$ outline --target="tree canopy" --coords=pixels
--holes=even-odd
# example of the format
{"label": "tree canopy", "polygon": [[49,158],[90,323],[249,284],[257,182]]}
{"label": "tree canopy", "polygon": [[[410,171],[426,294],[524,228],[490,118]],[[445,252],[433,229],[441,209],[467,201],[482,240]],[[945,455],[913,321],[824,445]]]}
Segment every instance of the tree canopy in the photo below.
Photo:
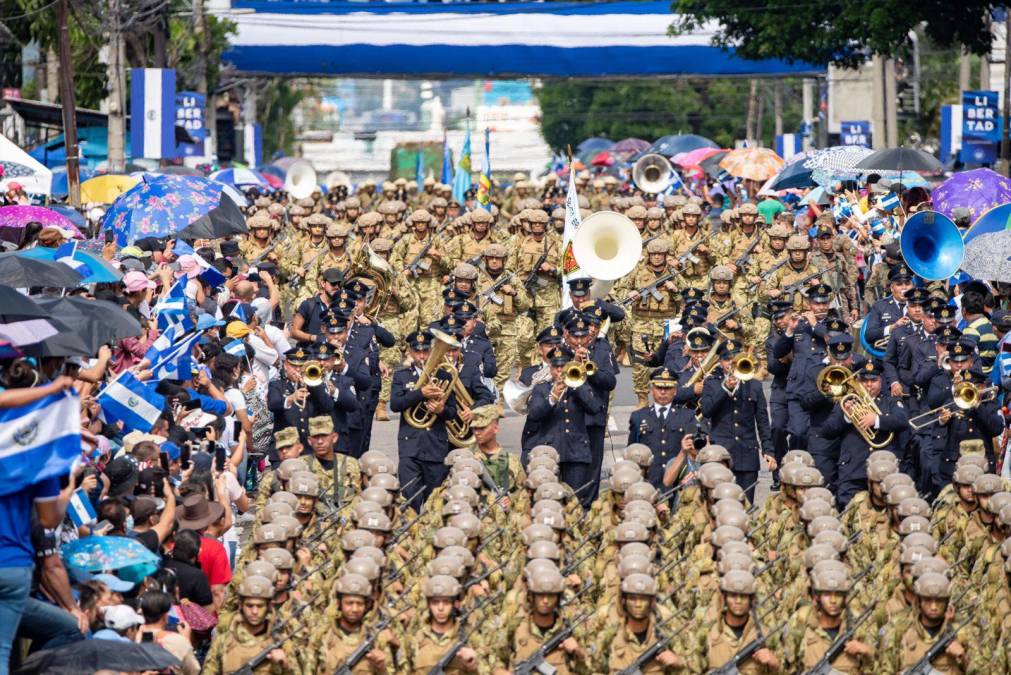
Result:
{"label": "tree canopy", "polygon": [[924,33],[939,47],[964,46],[970,53],[983,54],[990,50],[991,34],[989,28],[990,12],[997,4],[989,1],[971,0],[881,0],[854,2],[834,0],[809,0],[793,4],[784,0],[674,0],[671,6],[676,16],[669,30],[675,34],[696,30],[709,21],[718,22],[720,26],[712,41],[717,45],[734,48],[737,54],[750,59],[776,59],[853,67],[860,65],[872,54],[893,56],[906,43],[910,31],[922,24]]}

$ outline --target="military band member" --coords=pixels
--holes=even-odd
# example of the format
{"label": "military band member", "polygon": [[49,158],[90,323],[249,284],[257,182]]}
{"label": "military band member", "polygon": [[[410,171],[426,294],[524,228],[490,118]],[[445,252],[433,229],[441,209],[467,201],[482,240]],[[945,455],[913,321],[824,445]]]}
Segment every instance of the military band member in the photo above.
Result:
{"label": "military band member", "polygon": [[871,308],[864,320],[866,324],[865,335],[868,342],[875,345],[890,335],[892,331],[901,326],[906,326],[912,322],[906,315],[905,304],[905,296],[912,288],[912,272],[904,263],[891,268],[888,275],[890,295],[876,302]]}
{"label": "military band member", "polygon": [[[285,354],[284,370],[283,377],[270,381],[268,388],[268,408],[273,415],[275,433],[291,426],[298,431],[300,442],[307,447],[309,430],[308,423],[310,418],[322,415],[331,416],[334,411],[335,403],[323,383],[308,386],[304,381],[302,368],[310,358],[311,353],[306,346],[298,345]],[[276,459],[276,455],[271,457],[272,464]]]}
{"label": "military band member", "polygon": [[640,443],[649,447],[652,452],[652,461],[646,472],[645,477],[653,486],[659,489],[663,487],[663,477],[668,464],[681,452],[683,439],[694,435],[696,428],[695,409],[673,404],[677,388],[677,376],[664,366],[653,371],[651,375],[651,391],[653,402],[633,412],[629,419],[629,443]]}

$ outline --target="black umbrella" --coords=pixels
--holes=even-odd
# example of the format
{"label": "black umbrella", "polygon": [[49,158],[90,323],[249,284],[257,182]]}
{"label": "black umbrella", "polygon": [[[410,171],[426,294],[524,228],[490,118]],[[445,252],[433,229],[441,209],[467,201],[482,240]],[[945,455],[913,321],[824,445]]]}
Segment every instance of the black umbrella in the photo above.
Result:
{"label": "black umbrella", "polygon": [[39,304],[49,310],[52,316],[58,316],[60,322],[64,324],[91,349],[90,354],[96,353],[101,345],[113,343],[121,339],[141,335],[142,328],[138,321],[121,307],[106,301],[75,297],[42,299]]}
{"label": "black umbrella", "polygon": [[31,287],[38,286],[58,288],[73,288],[79,286],[82,278],[81,274],[60,262],[36,259],[21,256],[16,253],[0,254],[0,284],[16,287]]}
{"label": "black umbrella", "polygon": [[881,171],[902,171],[939,173],[944,169],[939,160],[932,155],[922,150],[910,148],[894,148],[875,151],[856,164],[855,168],[866,172]]}
{"label": "black umbrella", "polygon": [[100,670],[109,670],[118,672],[155,671],[181,666],[181,661],[155,643],[142,643],[97,639],[73,642],[58,648],[45,650],[32,654],[16,672],[20,674],[45,673],[49,675],[90,675]]}
{"label": "black umbrella", "polygon": [[47,309],[41,306],[32,299],[7,285],[0,285],[0,318],[5,322],[22,319],[33,318],[48,318],[50,313]]}
{"label": "black umbrella", "polygon": [[728,151],[721,151],[700,162],[699,166],[709,175],[715,178],[719,175],[722,170],[719,164],[726,155]]}
{"label": "black umbrella", "polygon": [[222,194],[219,205],[178,232],[179,238],[190,239],[207,238],[214,239],[248,232],[244,215],[240,209],[230,197]]}
{"label": "black umbrella", "polygon": [[62,357],[77,356],[89,358],[95,355],[97,351],[97,347],[93,349],[78,335],[68,327],[56,320],[48,320],[61,332],[33,345],[29,345],[22,348],[25,353],[33,356],[50,357]]}

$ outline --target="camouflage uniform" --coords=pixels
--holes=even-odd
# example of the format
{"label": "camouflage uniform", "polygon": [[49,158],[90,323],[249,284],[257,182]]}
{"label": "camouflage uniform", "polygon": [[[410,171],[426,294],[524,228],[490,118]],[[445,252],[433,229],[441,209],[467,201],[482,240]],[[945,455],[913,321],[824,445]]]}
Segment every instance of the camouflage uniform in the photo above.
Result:
{"label": "camouflage uniform", "polygon": [[[422,259],[430,264],[428,270],[419,269],[416,277],[410,278],[410,282],[414,288],[419,299],[419,325],[426,326],[442,316],[442,275],[448,271],[446,256],[441,241],[435,240],[429,250],[429,254],[434,253],[439,257],[427,255]],[[420,238],[415,230],[404,236],[394,247],[391,260],[394,270],[401,274],[405,273],[407,267],[432,239],[434,235],[430,231]],[[427,211],[417,210],[410,216],[413,222],[431,222],[431,217]]]}
{"label": "camouflage uniform", "polygon": [[[509,295],[497,292],[502,304],[498,304],[490,299],[482,304],[481,309],[486,317],[494,317],[498,326],[496,334],[489,336],[493,346],[498,367],[498,371],[495,379],[497,387],[501,388],[512,375],[516,365],[523,365],[521,358],[521,342],[533,345],[533,324],[525,313],[532,305],[520,278],[515,273],[506,285],[511,286],[515,294]],[[508,250],[502,244],[489,244],[484,250],[484,255],[505,259]],[[476,289],[478,294],[489,288],[495,283],[483,268],[477,280]],[[504,268],[501,274],[507,274],[509,270]]]}

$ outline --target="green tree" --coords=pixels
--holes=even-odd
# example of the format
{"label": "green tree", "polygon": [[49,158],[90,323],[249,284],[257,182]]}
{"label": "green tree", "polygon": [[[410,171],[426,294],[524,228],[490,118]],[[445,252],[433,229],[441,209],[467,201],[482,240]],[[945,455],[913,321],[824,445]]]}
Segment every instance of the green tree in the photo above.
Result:
{"label": "green tree", "polygon": [[718,22],[720,26],[713,39],[714,44],[733,49],[738,55],[751,59],[779,59],[820,64],[832,63],[852,67],[862,64],[870,53],[892,56],[906,44],[909,31],[919,27],[939,47],[965,46],[971,53],[984,54],[991,49],[991,34],[988,28],[989,13],[996,3],[979,0],[878,0],[858,3],[835,0],[789,3],[782,0],[674,0],[670,6],[675,15],[670,31],[675,34],[697,30],[708,22]]}
{"label": "green tree", "polygon": [[296,131],[290,115],[298,103],[311,93],[308,89],[294,85],[288,80],[281,78],[273,78],[264,82],[263,86],[258,89],[257,106],[257,118],[265,129],[271,130],[269,134],[263,134],[263,155],[266,161],[278,150],[290,155],[294,153]]}

